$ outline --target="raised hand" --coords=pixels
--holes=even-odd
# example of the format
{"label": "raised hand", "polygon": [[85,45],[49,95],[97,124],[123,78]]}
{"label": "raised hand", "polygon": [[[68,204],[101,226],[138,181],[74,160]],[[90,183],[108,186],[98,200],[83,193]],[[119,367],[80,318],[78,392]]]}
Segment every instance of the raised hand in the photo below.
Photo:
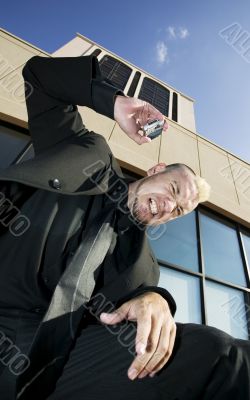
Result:
{"label": "raised hand", "polygon": [[[142,127],[152,120],[157,119],[161,120],[165,119],[162,113],[150,104],[142,100],[133,97],[119,96],[119,94],[116,98],[114,108],[114,117],[116,121],[119,125],[122,130],[133,140],[140,145],[151,141],[151,139],[147,137],[142,135]],[[167,132],[168,126],[166,119],[162,130]]]}

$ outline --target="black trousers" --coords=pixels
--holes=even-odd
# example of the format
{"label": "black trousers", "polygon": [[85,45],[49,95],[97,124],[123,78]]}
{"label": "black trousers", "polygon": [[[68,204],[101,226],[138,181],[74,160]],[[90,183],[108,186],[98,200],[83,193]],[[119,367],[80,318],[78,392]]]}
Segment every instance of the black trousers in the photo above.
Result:
{"label": "black trousers", "polygon": [[[49,396],[49,400],[107,400],[164,400],[228,400],[233,399],[250,400],[250,341],[235,339],[229,335],[215,328],[196,324],[185,324],[177,323],[177,335],[173,353],[170,359],[163,369],[153,378],[148,377],[132,381],[127,378],[127,371],[134,357],[134,342],[137,325],[133,322],[126,322],[118,324],[115,328],[89,322],[83,325],[75,346],[71,353],[62,375],[59,379],[54,393]],[[14,315],[0,315],[0,400],[15,400],[15,384],[19,371],[11,362],[11,356],[1,344],[1,338],[8,337],[21,353],[27,353],[35,331],[39,324],[40,318],[34,314],[19,312]]]}

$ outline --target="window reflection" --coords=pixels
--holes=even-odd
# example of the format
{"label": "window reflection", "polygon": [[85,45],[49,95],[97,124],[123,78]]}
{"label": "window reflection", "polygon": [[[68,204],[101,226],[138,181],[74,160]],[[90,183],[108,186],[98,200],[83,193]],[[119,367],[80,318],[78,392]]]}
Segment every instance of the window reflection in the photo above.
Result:
{"label": "window reflection", "polygon": [[244,248],[248,264],[249,268],[250,268],[250,234],[244,233],[243,232],[242,236]]}
{"label": "window reflection", "polygon": [[196,228],[195,211],[177,219],[169,222],[156,228],[152,227],[148,229],[148,235],[151,246],[156,255],[156,257],[160,259],[175,265],[178,265],[197,272],[199,271]]}
{"label": "window reflection", "polygon": [[248,339],[247,318],[250,319],[250,309],[245,307],[244,294],[239,290],[227,287],[210,281],[206,281],[206,299],[208,318],[208,324],[224,331],[237,338]]}
{"label": "window reflection", "polygon": [[108,55],[105,55],[99,62],[100,69],[103,76],[112,82],[113,85],[122,90],[124,90],[132,71],[132,69],[125,64],[114,58]]}
{"label": "window reflection", "polygon": [[25,147],[30,140],[29,136],[4,126],[0,124],[0,168],[7,168],[16,158]]}
{"label": "window reflection", "polygon": [[159,286],[167,289],[171,294],[175,300],[177,306],[177,310],[175,316],[175,320],[178,322],[186,323],[190,322],[195,323],[201,323],[200,295],[199,284],[199,278],[194,277],[187,274],[178,272],[174,270],[164,267],[160,267],[160,275]]}
{"label": "window reflection", "polygon": [[144,100],[148,102],[158,109],[163,115],[168,116],[170,91],[166,88],[155,81],[149,78],[145,77],[143,80],[141,88],[138,97],[139,99]]}
{"label": "window reflection", "polygon": [[205,268],[206,274],[229,282],[243,286],[247,286],[243,266],[237,234],[236,230],[233,225],[226,223],[222,223],[220,220],[213,218],[203,213],[200,213],[201,229],[201,237]]}

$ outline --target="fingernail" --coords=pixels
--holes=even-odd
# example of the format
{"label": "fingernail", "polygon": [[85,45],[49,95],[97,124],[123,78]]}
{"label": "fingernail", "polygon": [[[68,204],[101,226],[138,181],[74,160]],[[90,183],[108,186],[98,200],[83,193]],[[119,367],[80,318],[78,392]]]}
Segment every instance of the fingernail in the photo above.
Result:
{"label": "fingernail", "polygon": [[146,347],[145,345],[141,343],[142,344],[138,344],[137,349],[137,353],[143,355],[145,353]]}
{"label": "fingernail", "polygon": [[114,317],[114,314],[112,313],[109,314],[109,313],[102,312],[100,316],[103,316],[105,318],[109,318]]}
{"label": "fingernail", "polygon": [[128,374],[129,378],[133,380],[137,375],[138,371],[137,370],[133,368],[134,369],[130,369],[128,372]]}
{"label": "fingernail", "polygon": [[145,377],[149,374],[148,373],[147,371],[143,371],[143,372],[139,374],[138,378],[140,378],[140,379]]}
{"label": "fingernail", "polygon": [[152,378],[155,376],[156,372],[153,372],[148,375]]}

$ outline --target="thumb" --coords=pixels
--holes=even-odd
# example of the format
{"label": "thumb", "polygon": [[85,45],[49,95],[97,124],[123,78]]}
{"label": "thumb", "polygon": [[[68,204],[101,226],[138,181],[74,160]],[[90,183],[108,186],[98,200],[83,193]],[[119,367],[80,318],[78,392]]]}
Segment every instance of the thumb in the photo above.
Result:
{"label": "thumb", "polygon": [[140,135],[141,134],[135,133],[134,135],[130,134],[130,138],[136,142],[137,144],[142,145],[142,144],[151,142],[151,139],[149,137]]}
{"label": "thumb", "polygon": [[100,318],[102,322],[110,325],[119,323],[120,322],[126,318],[127,314],[127,309],[126,309],[123,307],[118,308],[118,309],[111,313],[106,313],[104,312],[100,314]]}

